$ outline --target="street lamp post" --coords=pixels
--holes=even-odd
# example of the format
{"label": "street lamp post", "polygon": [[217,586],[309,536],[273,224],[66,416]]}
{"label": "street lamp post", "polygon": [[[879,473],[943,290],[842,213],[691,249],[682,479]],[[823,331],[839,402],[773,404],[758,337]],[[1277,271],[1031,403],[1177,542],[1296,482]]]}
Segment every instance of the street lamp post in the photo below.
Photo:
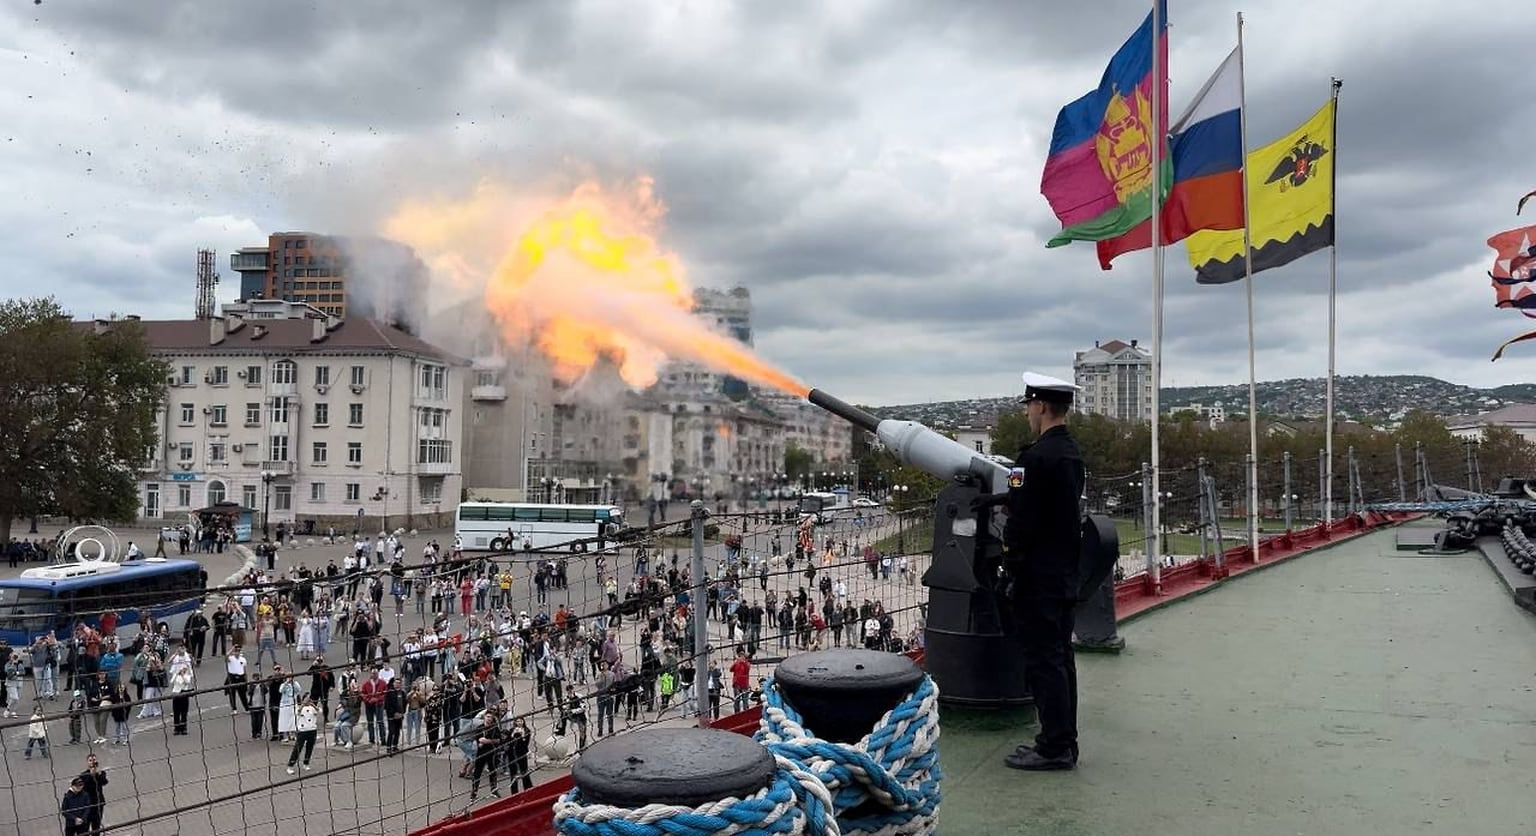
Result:
{"label": "street lamp post", "polygon": [[270,507],[270,494],[271,484],[277,476],[272,470],[262,470],[260,476],[263,486],[263,500],[262,531],[264,539],[268,539],[270,535],[269,517]]}
{"label": "street lamp post", "polygon": [[909,486],[902,484],[892,486],[892,505],[897,517],[898,531],[897,550],[898,554],[905,554],[904,535],[904,520],[902,514],[902,501],[909,490]]}

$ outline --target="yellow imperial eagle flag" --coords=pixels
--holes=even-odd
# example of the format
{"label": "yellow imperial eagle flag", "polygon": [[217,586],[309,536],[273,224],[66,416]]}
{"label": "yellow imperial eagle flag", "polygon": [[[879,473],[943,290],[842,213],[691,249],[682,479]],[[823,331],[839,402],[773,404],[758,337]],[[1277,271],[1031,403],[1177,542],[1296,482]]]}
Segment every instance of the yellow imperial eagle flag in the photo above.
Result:
{"label": "yellow imperial eagle flag", "polygon": [[[1334,244],[1334,135],[1335,104],[1332,100],[1289,135],[1247,154],[1245,175],[1248,183],[1253,273],[1282,265]],[[1198,231],[1186,239],[1189,258],[1200,284],[1222,284],[1246,278],[1243,229],[1224,231]]]}

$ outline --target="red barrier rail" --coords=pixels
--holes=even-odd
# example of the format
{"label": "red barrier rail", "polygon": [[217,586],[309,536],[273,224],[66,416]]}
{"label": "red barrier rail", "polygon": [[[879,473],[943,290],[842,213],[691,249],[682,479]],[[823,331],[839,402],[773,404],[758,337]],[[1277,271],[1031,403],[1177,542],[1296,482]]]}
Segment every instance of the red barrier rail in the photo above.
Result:
{"label": "red barrier rail", "polygon": [[[1260,542],[1257,563],[1247,546],[1234,547],[1223,553],[1223,566],[1218,571],[1214,560],[1196,561],[1161,572],[1161,589],[1155,588],[1149,576],[1131,578],[1115,586],[1117,618],[1122,621],[1213,587],[1224,579],[1274,565],[1312,550],[1421,516],[1418,512],[1375,513],[1371,512],[1273,536]],[[414,832],[410,836],[555,836],[550,813],[554,801],[574,785],[569,773],[510,796]],[[757,729],[761,709],[755,707],[712,722],[711,727],[751,736]],[[913,654],[915,661],[922,662],[921,653]]]}

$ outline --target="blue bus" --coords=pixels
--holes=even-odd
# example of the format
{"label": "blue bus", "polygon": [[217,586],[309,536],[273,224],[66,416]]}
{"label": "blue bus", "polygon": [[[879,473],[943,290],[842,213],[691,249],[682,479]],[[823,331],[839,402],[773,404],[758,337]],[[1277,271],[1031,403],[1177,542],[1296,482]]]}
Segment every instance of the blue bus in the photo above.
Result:
{"label": "blue bus", "polygon": [[189,615],[202,606],[206,576],[197,560],[153,558],[118,563],[107,561],[83,561],[26,569],[18,579],[0,579],[0,641],[14,648],[23,648],[49,631],[60,641],[71,639],[77,622],[99,630],[101,616],[108,611],[118,613],[116,633],[123,646],[132,641],[146,615],[169,625],[173,635],[179,635]]}

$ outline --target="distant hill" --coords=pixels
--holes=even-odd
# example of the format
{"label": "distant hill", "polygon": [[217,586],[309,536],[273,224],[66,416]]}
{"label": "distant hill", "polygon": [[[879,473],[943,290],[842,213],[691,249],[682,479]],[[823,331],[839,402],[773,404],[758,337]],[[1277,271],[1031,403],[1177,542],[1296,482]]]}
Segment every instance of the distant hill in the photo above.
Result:
{"label": "distant hill", "polygon": [[[1536,403],[1536,383],[1511,384],[1488,389],[1465,386],[1426,376],[1406,375],[1372,376],[1340,376],[1335,379],[1336,412],[1340,418],[1378,425],[1390,425],[1412,409],[1421,409],[1445,418],[1482,413],[1515,403]],[[871,410],[882,417],[899,417],[947,427],[989,422],[998,412],[1017,409],[1017,395],[1002,397],[877,407]],[[1257,383],[1256,390],[1259,414],[1281,418],[1321,418],[1325,412],[1326,378],[1297,378]],[[1165,413],[1190,404],[1224,407],[1229,415],[1247,414],[1247,384],[1226,385],[1166,388],[1161,391],[1161,406]]]}

